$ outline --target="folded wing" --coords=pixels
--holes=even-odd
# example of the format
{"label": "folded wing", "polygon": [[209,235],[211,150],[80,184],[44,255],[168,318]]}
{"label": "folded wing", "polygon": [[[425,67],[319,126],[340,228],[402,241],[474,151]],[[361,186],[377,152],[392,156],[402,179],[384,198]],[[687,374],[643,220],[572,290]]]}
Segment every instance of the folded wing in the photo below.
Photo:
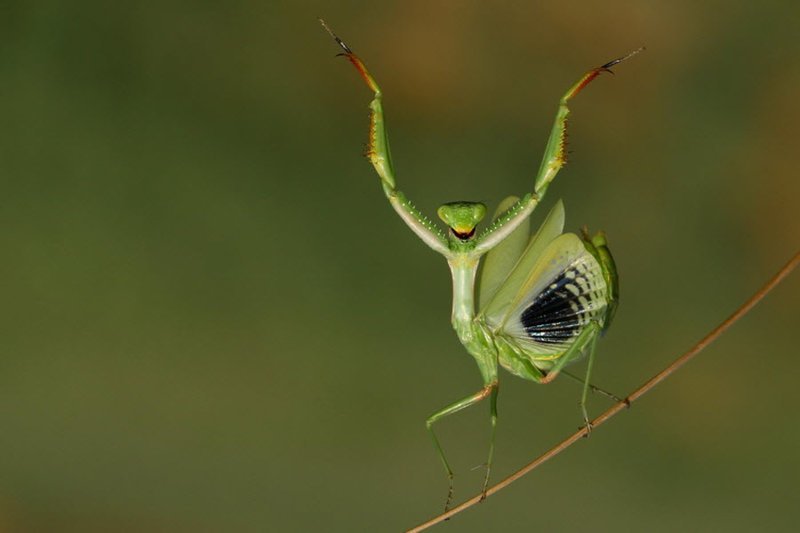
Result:
{"label": "folded wing", "polygon": [[563,230],[565,216],[563,203],[559,201],[552,209],[539,229],[528,241],[527,238],[529,231],[526,224],[522,225],[504,241],[491,250],[486,256],[481,277],[481,289],[479,295],[479,304],[480,314],[490,323],[500,321],[526,281],[532,269],[543,252],[551,242],[559,236]]}

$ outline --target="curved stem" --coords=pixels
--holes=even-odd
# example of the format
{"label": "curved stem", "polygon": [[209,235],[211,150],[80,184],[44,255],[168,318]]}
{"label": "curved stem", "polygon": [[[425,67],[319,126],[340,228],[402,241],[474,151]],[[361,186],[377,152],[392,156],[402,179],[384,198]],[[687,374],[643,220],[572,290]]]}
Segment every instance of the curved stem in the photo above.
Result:
{"label": "curved stem", "polygon": [[[800,264],[800,252],[797,252],[777,273],[731,315],[692,347],[664,369],[652,377],[621,401],[616,403],[592,421],[591,426],[594,430],[644,395],[715,341],[736,322],[744,316]],[[479,494],[451,509],[409,530],[410,533],[422,531],[467,509],[498,492],[518,479],[524,476],[586,436],[587,428],[583,427],[514,473],[490,488],[483,494]]]}

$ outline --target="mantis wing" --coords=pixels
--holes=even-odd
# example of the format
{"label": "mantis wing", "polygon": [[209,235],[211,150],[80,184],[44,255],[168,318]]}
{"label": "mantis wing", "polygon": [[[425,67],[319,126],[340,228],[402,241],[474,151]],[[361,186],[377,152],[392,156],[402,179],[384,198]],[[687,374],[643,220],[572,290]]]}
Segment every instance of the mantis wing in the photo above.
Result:
{"label": "mantis wing", "polygon": [[569,233],[561,235],[552,241],[541,254],[499,323],[506,334],[520,341],[533,344],[548,351],[554,348],[566,348],[592,320],[603,326],[609,298],[609,289],[600,264],[577,235]]}
{"label": "mantis wing", "polygon": [[[482,265],[482,272],[480,278],[479,309],[484,307],[491,299],[508,276],[524,251],[528,241],[530,233],[529,223],[523,222],[500,243],[487,253]],[[508,196],[498,206],[493,217],[494,221],[520,200],[515,196]]]}
{"label": "mantis wing", "polygon": [[[505,249],[506,241],[501,243],[494,249],[488,253],[481,280],[480,305],[480,314],[484,315],[489,323],[499,323],[530,273],[537,260],[550,242],[560,235],[563,230],[565,216],[563,203],[559,200],[549,213],[537,232],[529,240],[524,250],[520,253],[515,252],[513,247],[519,245],[514,240]],[[516,261],[512,261],[508,258],[500,259],[501,255],[496,255],[494,260],[495,266],[489,268],[491,255],[500,248],[499,254],[518,255]],[[487,284],[491,288],[496,287],[493,294],[484,293],[484,288]],[[519,227],[507,239],[516,239]]]}

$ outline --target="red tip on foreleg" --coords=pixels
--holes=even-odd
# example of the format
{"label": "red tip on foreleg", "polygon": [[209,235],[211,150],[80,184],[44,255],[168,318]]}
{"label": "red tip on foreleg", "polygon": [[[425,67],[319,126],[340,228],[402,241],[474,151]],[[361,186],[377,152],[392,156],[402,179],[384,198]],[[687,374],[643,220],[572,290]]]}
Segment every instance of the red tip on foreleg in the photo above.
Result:
{"label": "red tip on foreleg", "polygon": [[343,50],[343,53],[337,54],[347,58],[358,71],[361,76],[372,91],[379,94],[380,92],[380,88],[369,73],[364,64],[344,42],[344,41],[337,36],[324,21],[321,17],[319,20],[323,27]]}
{"label": "red tip on foreleg", "polygon": [[564,100],[569,100],[577,94],[592,81],[603,72],[607,72],[613,75],[612,67],[632,57],[645,49],[643,46],[626,55],[608,62],[605,64],[590,71],[570,89],[564,97]]}

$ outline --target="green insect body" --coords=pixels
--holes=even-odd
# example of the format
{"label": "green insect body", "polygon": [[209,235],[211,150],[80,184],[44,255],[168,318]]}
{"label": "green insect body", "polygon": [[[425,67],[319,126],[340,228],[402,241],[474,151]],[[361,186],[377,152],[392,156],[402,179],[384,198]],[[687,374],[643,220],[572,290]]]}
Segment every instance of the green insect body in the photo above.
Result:
{"label": "green insect body", "polygon": [[[566,161],[565,142],[569,101],[602,72],[638,53],[641,49],[589,71],[561,97],[556,117],[534,185],[534,190],[520,198],[509,196],[499,205],[489,226],[479,234],[475,230],[486,214],[486,205],[475,202],[453,202],[442,205],[436,212],[449,229],[446,234],[415,208],[397,188],[384,121],[381,90],[360,59],[322,22],[369,87],[375,93],[370,105],[370,126],[367,156],[380,177],[385,195],[397,213],[417,236],[447,260],[453,283],[452,324],[461,342],[478,365],[484,384],[481,390],[434,413],[425,421],[449,479],[448,506],[453,494],[453,473],[433,428],[436,421],[489,398],[492,429],[483,492],[485,496],[491,469],[497,418],[498,366],[515,375],[539,383],[549,383],[568,365],[588,353],[587,373],[583,383],[581,406],[584,422],[590,427],[585,406],[597,339],[610,324],[616,308],[619,292],[616,268],[602,231],[594,236],[563,233],[565,215],[563,203],[558,201],[535,234],[530,234],[528,218],[543,197],[549,185]],[[476,279],[481,259],[483,265],[476,303]]]}

